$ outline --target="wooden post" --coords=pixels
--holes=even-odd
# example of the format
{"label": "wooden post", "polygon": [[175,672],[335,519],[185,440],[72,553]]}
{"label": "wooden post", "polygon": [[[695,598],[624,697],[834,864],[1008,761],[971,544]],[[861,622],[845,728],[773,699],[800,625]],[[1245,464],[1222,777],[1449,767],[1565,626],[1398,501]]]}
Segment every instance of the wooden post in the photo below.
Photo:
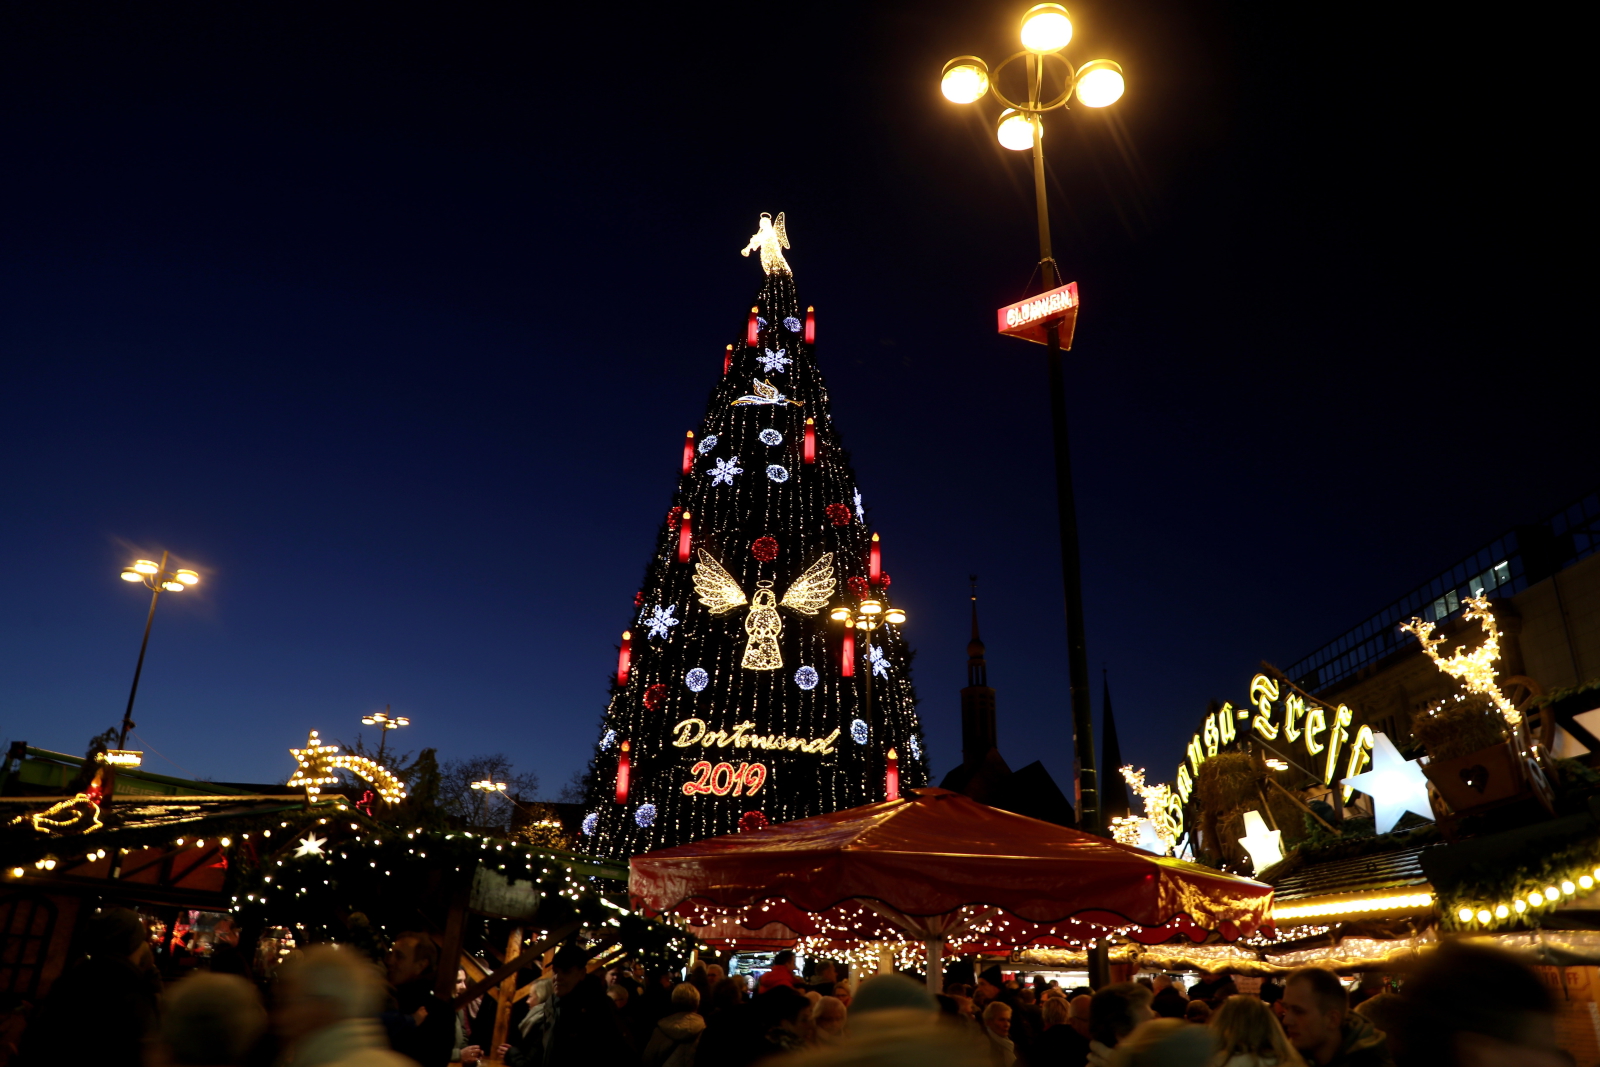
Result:
{"label": "wooden post", "polygon": [[461,957],[464,922],[470,898],[471,876],[464,879],[456,879],[458,883],[451,892],[444,934],[444,943],[440,946],[439,965],[436,970],[435,995],[446,1001],[454,1001],[457,965],[457,961]]}
{"label": "wooden post", "polygon": [[[513,970],[505,976],[500,985],[492,1042],[485,1058],[494,1063],[502,1063],[497,1051],[506,1043],[511,1012],[517,985],[517,972]],[[513,927],[509,933],[504,959],[508,962],[516,960],[520,954],[523,932],[520,927]]]}

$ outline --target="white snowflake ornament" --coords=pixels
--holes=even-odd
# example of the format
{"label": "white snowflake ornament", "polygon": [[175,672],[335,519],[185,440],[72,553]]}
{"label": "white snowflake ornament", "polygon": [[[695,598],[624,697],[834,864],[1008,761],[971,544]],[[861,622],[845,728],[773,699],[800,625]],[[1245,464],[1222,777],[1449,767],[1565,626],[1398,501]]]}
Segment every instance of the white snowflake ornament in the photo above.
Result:
{"label": "white snowflake ornament", "polygon": [[716,467],[705,472],[712,478],[713,487],[720,484],[732,484],[733,477],[738,474],[743,473],[742,469],[737,467],[738,457],[736,456],[726,460],[720,459],[716,460]]}
{"label": "white snowflake ornament", "polygon": [[666,638],[669,634],[669,628],[678,625],[680,621],[674,617],[676,605],[656,605],[651,609],[650,614],[641,619],[641,623],[648,628],[650,638]]}
{"label": "white snowflake ornament", "polygon": [[873,673],[887,679],[889,672],[889,665],[886,657],[881,647],[877,646],[870,646],[868,658]]}
{"label": "white snowflake ornament", "polygon": [[860,491],[856,489],[853,494],[855,515],[858,521],[864,524],[865,520],[863,503]]}
{"label": "white snowflake ornament", "polygon": [[793,361],[786,355],[786,349],[780,349],[775,352],[770,349],[764,349],[764,354],[757,356],[765,373],[784,373],[787,365]]}

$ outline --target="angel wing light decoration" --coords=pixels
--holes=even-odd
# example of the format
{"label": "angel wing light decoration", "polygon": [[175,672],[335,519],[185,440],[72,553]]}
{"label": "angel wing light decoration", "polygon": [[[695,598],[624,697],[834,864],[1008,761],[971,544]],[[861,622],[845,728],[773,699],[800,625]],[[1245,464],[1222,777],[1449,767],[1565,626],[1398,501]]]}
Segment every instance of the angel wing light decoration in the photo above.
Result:
{"label": "angel wing light decoration", "polygon": [[779,212],[775,221],[769,213],[762,212],[757,232],[752,235],[745,248],[741,250],[741,255],[748,257],[752,251],[758,251],[763,268],[767,274],[792,274],[791,270],[781,250],[791,248],[787,237],[784,212]]}
{"label": "angel wing light decoration", "polygon": [[701,603],[714,615],[721,615],[747,604],[751,605],[744,624],[748,639],[742,662],[744,668],[754,670],[776,670],[784,666],[778,641],[784,624],[777,608],[781,606],[805,615],[815,615],[824,607],[834,591],[833,553],[826,553],[797,577],[780,600],[775,596],[772,581],[759,581],[753,599],[748,599],[732,575],[705,550],[700,548],[693,582]]}

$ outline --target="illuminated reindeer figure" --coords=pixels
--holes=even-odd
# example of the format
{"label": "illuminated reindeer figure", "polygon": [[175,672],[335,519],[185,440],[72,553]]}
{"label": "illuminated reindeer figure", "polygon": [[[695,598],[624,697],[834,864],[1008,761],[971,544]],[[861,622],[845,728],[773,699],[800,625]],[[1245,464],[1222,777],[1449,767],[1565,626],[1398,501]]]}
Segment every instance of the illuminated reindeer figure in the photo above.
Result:
{"label": "illuminated reindeer figure", "polygon": [[1484,642],[1473,650],[1458,649],[1448,657],[1441,657],[1436,647],[1444,642],[1444,637],[1432,636],[1434,623],[1415,617],[1400,625],[1400,629],[1417,637],[1424,651],[1440,670],[1458,680],[1467,691],[1483,695],[1493,702],[1511,727],[1518,727],[1523,716],[1501,691],[1495,681],[1493,663],[1499,656],[1499,631],[1486,596],[1466,597],[1463,618],[1478,621],[1485,634]]}

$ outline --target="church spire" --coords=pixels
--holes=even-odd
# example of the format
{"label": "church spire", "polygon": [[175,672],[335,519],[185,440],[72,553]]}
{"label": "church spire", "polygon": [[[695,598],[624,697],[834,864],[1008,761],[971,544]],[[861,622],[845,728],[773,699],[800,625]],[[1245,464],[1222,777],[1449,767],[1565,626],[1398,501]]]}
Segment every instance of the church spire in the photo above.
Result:
{"label": "church spire", "polygon": [[971,586],[972,638],[969,643],[968,686],[961,691],[963,758],[963,764],[976,765],[984,760],[990,750],[997,747],[997,736],[995,710],[995,692],[987,683],[986,649],[979,635],[977,604],[977,575],[970,575]]}
{"label": "church spire", "polygon": [[1112,704],[1107,673],[1103,667],[1103,746],[1102,753],[1105,778],[1101,788],[1103,816],[1108,823],[1113,816],[1127,816],[1131,813],[1126,784],[1120,772],[1123,762],[1112,710]]}

